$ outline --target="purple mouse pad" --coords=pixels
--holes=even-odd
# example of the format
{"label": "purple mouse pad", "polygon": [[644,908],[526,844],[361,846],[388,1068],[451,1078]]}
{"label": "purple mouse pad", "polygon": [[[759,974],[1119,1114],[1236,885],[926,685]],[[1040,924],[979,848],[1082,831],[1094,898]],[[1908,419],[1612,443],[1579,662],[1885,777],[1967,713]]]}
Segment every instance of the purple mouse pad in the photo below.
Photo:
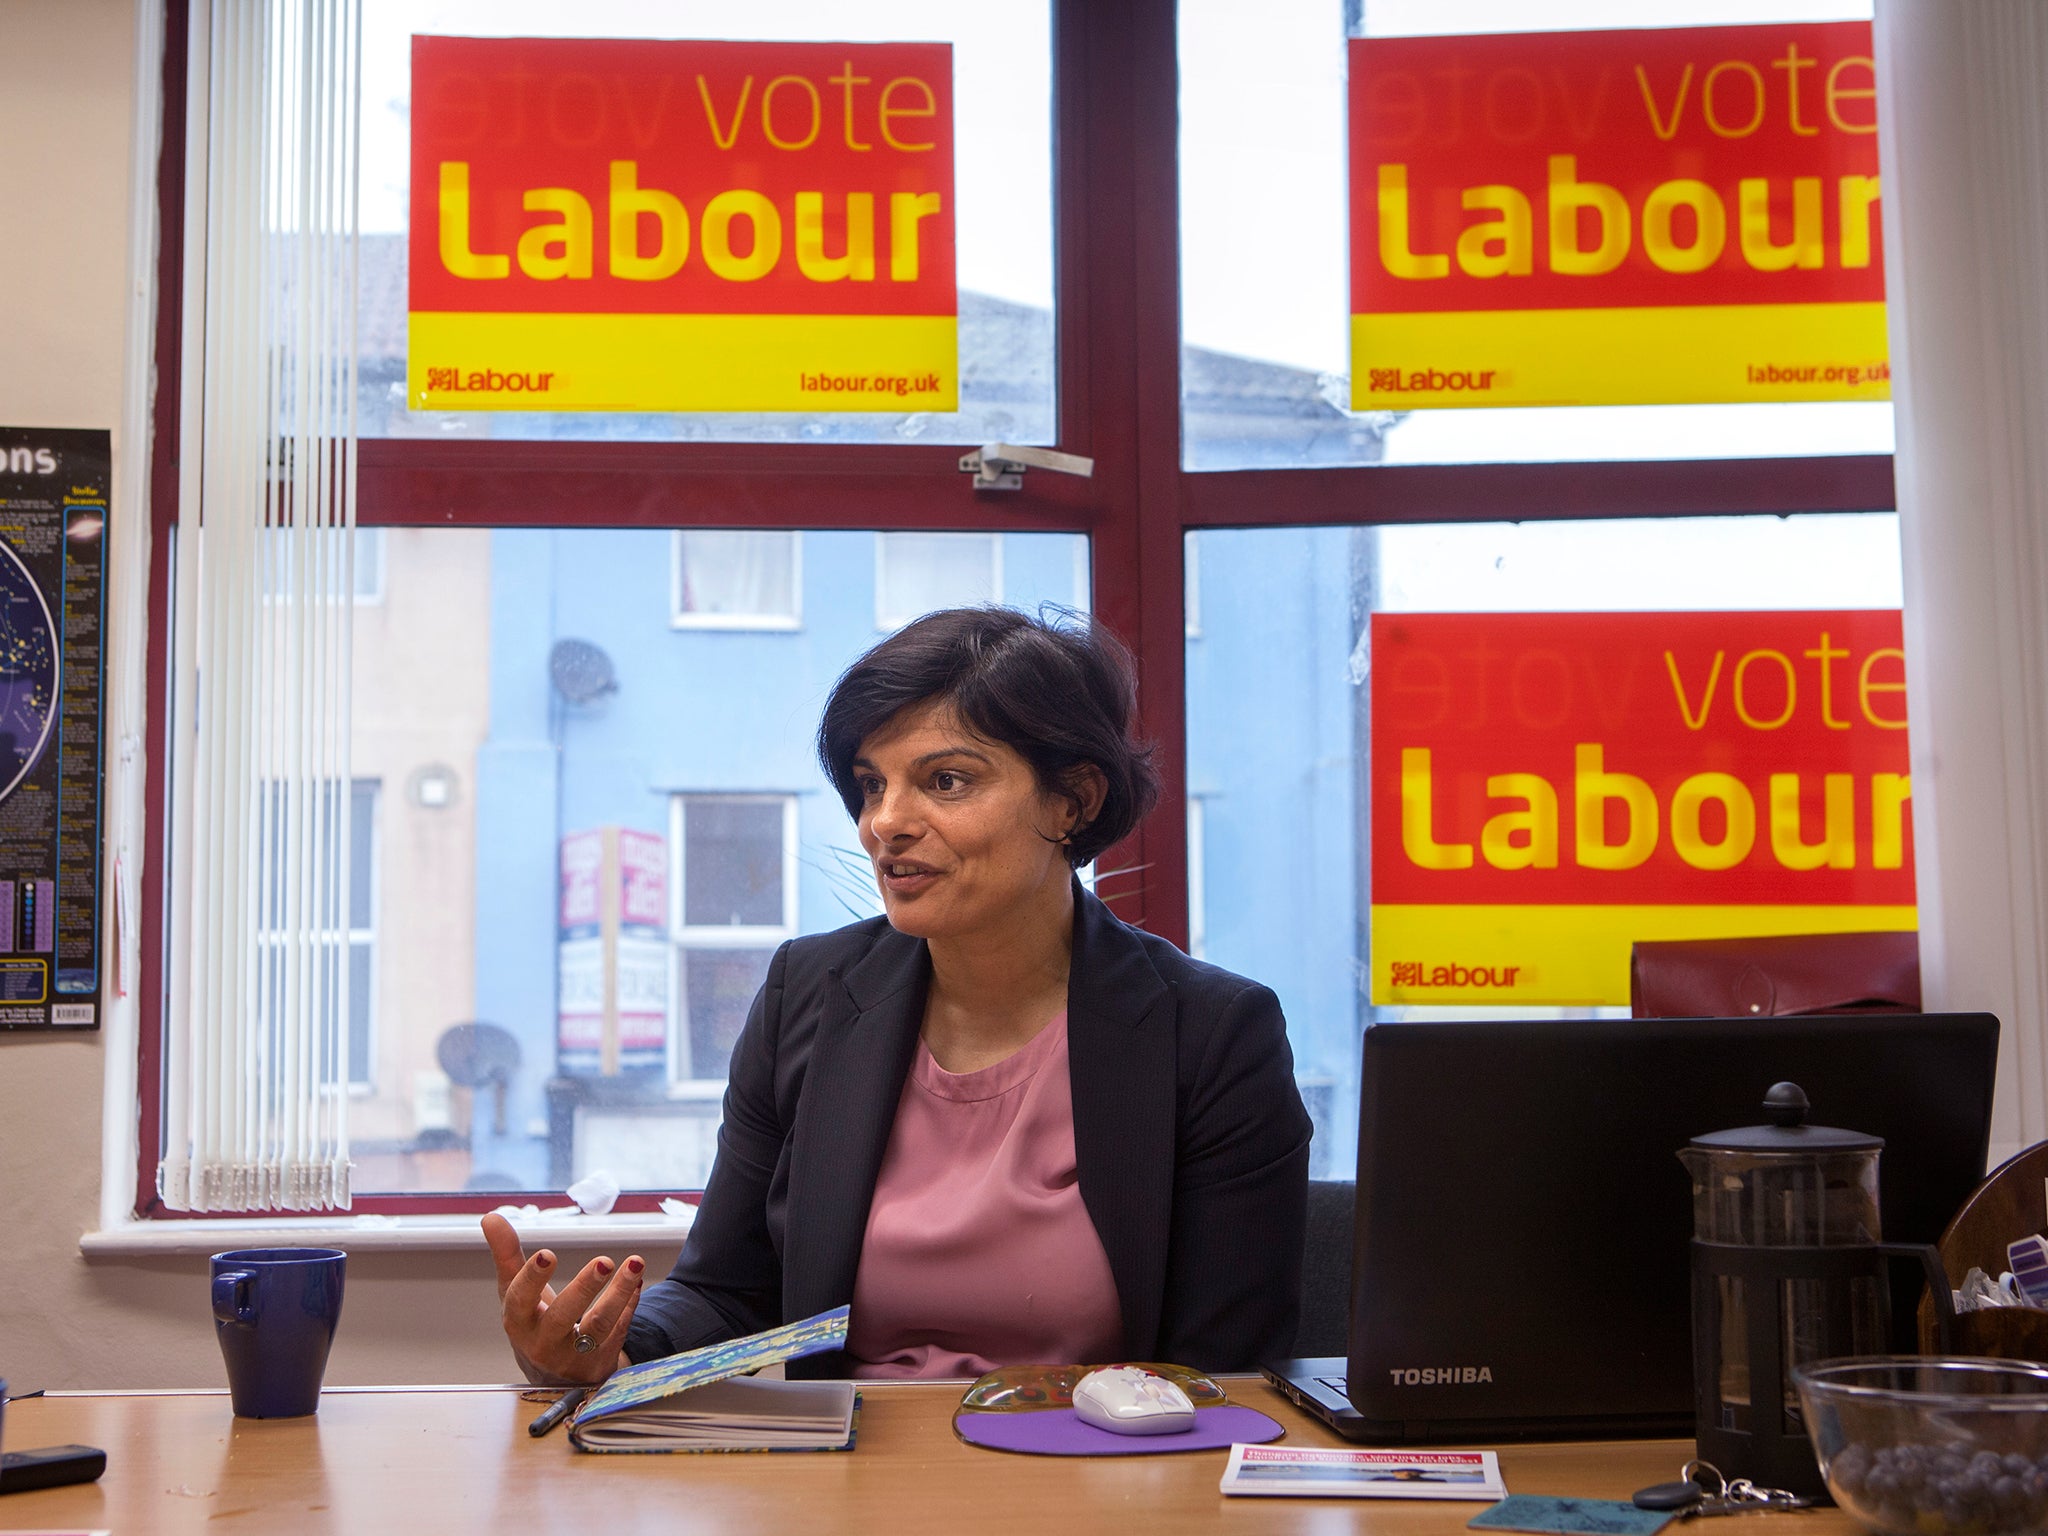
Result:
{"label": "purple mouse pad", "polygon": [[1196,1409],[1194,1426],[1186,1432],[1145,1436],[1119,1435],[1083,1422],[1071,1408],[1015,1413],[964,1412],[955,1416],[955,1431],[968,1443],[991,1449],[1026,1454],[1065,1456],[1101,1456],[1166,1453],[1225,1448],[1237,1443],[1262,1444],[1282,1437],[1283,1426],[1263,1413],[1244,1407],[1226,1405]]}

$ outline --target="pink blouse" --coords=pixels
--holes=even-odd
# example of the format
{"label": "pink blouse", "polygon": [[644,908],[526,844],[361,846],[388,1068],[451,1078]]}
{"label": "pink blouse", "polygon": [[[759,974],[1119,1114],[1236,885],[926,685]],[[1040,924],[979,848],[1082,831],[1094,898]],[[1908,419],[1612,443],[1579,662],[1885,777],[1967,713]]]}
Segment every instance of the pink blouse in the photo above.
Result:
{"label": "pink blouse", "polygon": [[1123,1349],[1121,1309],[1106,1255],[1081,1198],[1077,1180],[1065,1013],[1021,1049],[991,1067],[959,1075],[940,1068],[922,1041],[903,1090],[872,1200],[852,1301],[848,1348],[857,1377],[978,1376],[1002,1363],[1096,1363],[1120,1357]]}

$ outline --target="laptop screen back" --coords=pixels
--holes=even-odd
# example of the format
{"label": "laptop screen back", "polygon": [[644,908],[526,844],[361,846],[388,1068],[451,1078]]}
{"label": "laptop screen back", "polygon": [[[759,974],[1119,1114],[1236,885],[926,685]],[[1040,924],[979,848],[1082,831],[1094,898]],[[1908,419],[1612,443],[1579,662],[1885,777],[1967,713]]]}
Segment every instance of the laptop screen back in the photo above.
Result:
{"label": "laptop screen back", "polygon": [[1759,1123],[1764,1093],[1787,1079],[1808,1092],[1812,1121],[1884,1137],[1879,1169],[1885,1241],[1933,1242],[1985,1171],[1998,1024],[1990,1015],[1882,1015],[1712,1020],[1559,1020],[1373,1024],[1364,1035],[1349,1383],[1351,1402],[1390,1439],[1446,1440],[1524,1435],[1687,1434],[1693,1425],[1689,1279],[1690,1183],[1675,1154],[1696,1134]]}

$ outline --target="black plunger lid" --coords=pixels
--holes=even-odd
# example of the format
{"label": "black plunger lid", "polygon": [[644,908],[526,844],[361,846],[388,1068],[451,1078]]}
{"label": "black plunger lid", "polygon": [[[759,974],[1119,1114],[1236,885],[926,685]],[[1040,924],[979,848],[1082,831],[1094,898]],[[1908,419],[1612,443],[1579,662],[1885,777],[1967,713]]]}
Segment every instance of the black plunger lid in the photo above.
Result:
{"label": "black plunger lid", "polygon": [[1811,1106],[1805,1092],[1794,1082],[1780,1082],[1767,1091],[1762,1108],[1767,1124],[1708,1133],[1692,1138],[1690,1146],[1709,1150],[1763,1153],[1844,1153],[1881,1151],[1884,1139],[1866,1133],[1802,1123]]}

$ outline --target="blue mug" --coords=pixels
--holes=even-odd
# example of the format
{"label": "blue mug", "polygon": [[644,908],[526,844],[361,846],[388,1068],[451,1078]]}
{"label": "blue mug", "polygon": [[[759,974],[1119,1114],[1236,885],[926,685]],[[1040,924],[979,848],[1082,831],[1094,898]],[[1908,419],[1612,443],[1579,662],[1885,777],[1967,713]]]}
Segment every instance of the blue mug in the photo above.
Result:
{"label": "blue mug", "polygon": [[226,1364],[234,1413],[245,1418],[303,1417],[317,1411],[322,1378],[341,1309],[346,1253],[329,1248],[273,1248],[229,1251],[211,1257],[211,1287],[216,1330]]}

